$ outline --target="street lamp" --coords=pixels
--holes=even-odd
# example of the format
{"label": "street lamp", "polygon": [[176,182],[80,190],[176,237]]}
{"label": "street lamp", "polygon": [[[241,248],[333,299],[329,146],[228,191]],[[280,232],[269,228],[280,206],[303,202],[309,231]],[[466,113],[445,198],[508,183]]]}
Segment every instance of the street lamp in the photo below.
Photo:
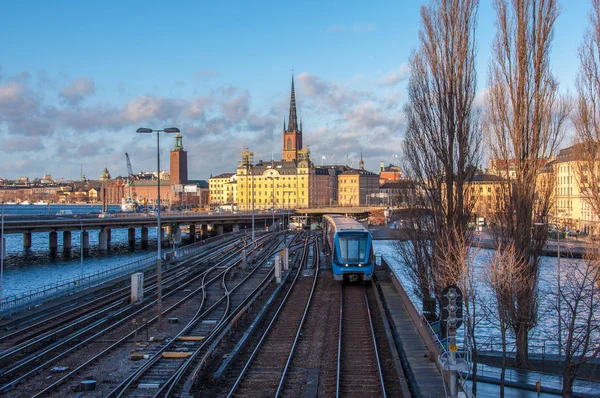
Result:
{"label": "street lamp", "polygon": [[158,316],[157,320],[160,324],[162,315],[162,301],[161,270],[161,247],[162,243],[161,238],[162,238],[161,227],[161,214],[160,191],[160,132],[171,133],[180,133],[179,128],[171,127],[157,130],[146,128],[138,128],[136,133],[149,134],[156,132],[157,134],[157,163],[158,175],[157,198],[157,203],[158,207],[157,214],[157,288],[157,310]]}

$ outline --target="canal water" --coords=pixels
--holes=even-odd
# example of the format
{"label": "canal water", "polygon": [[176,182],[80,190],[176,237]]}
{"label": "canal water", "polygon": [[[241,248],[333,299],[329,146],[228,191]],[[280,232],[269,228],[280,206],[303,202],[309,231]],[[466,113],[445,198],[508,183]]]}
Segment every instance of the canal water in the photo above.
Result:
{"label": "canal water", "polygon": [[[114,229],[111,233],[111,240],[108,251],[102,252],[98,250],[98,230],[89,231],[89,241],[90,249],[85,251],[81,262],[81,234],[77,231],[72,231],[72,250],[63,251],[62,233],[57,234],[58,242],[58,250],[54,252],[49,251],[49,233],[32,233],[32,247],[28,249],[23,249],[22,234],[6,234],[6,256],[4,263],[2,286],[2,296],[6,297],[44,286],[79,277],[82,271],[86,274],[105,270],[134,260],[157,250],[156,243],[156,228],[148,228],[149,241],[147,246],[142,249],[141,238],[141,232],[139,227],[136,231],[136,241],[133,247],[128,244],[128,229]],[[97,213],[101,211],[102,205],[4,205],[5,218],[11,215],[53,215],[62,210],[71,210],[73,214]],[[111,205],[108,210],[116,212],[121,210],[119,205]]]}
{"label": "canal water", "polygon": [[[538,325],[531,331],[531,351],[539,353],[558,353],[557,334],[558,324],[556,307],[557,275],[558,266],[556,257],[543,256],[540,267],[539,299],[539,316]],[[501,350],[499,327],[492,321],[483,316],[487,307],[492,303],[492,292],[485,282],[486,271],[496,251],[488,249],[477,249],[474,259],[475,287],[477,294],[476,307],[479,318],[476,322],[476,332],[478,344],[484,344],[483,350]],[[417,309],[421,310],[421,300],[417,295],[412,281],[408,274],[407,268],[397,252],[395,241],[383,240],[375,240],[374,245],[376,254],[385,257],[402,284]],[[561,266],[563,270],[563,279],[566,266],[578,266],[584,260],[561,258]]]}

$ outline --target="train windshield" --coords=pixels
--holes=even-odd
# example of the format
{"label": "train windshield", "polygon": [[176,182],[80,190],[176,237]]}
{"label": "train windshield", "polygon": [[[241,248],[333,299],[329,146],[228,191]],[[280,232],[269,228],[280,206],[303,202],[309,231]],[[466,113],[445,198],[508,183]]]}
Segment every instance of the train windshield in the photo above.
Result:
{"label": "train windshield", "polygon": [[352,262],[363,262],[366,260],[367,246],[368,240],[367,242],[368,235],[364,233],[339,233],[338,237],[340,249],[339,256],[339,261],[347,263]]}

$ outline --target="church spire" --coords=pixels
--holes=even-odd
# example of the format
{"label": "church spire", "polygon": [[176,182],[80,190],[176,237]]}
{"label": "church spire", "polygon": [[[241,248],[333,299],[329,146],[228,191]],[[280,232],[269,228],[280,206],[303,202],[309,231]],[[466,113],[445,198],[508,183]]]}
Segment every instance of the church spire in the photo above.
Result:
{"label": "church spire", "polygon": [[359,168],[360,170],[364,170],[364,164],[362,150],[361,148],[361,153],[360,157]]}
{"label": "church spire", "polygon": [[298,129],[296,109],[295,93],[294,86],[294,79],[292,74],[291,94],[290,101],[290,105],[288,125],[288,131],[297,131]]}
{"label": "church spire", "polygon": [[286,131],[286,123],[285,118],[284,116],[283,123],[283,131]]}

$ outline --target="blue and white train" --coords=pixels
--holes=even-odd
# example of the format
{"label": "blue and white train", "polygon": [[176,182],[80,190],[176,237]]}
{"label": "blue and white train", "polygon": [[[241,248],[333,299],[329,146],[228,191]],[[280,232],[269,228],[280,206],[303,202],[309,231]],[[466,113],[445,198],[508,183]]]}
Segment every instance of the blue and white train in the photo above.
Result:
{"label": "blue and white train", "polygon": [[344,281],[344,279],[351,281],[371,281],[373,274],[375,262],[371,233],[365,227],[355,220],[341,215],[324,215],[323,220],[325,234],[331,253],[332,269],[335,280]]}

